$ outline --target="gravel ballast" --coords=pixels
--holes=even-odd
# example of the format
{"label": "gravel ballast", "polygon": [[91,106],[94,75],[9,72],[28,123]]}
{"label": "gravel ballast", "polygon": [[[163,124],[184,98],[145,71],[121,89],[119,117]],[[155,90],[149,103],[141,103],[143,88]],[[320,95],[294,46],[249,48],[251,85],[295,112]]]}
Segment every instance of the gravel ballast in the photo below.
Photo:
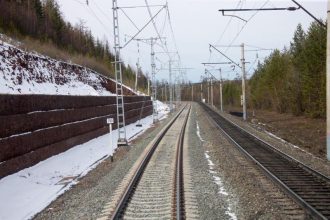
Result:
{"label": "gravel ballast", "polygon": [[[195,173],[194,183],[195,185],[195,193],[198,201],[200,214],[204,219],[286,219],[296,218],[301,219],[305,218],[303,211],[290,199],[285,195],[265,177],[263,173],[232,144],[224,136],[214,125],[211,120],[204,111],[198,104],[194,104],[191,127],[192,134],[190,136],[191,141],[190,150],[190,155],[193,161],[191,165]],[[193,135],[198,124],[201,140],[197,135]]]}
{"label": "gravel ballast", "polygon": [[107,203],[126,174],[143,151],[145,147],[167,123],[172,117],[172,115],[166,119],[158,123],[156,126],[149,129],[134,140],[129,147],[122,147],[116,152],[113,163],[109,158],[105,160],[93,170],[80,180],[78,184],[74,186],[67,192],[60,196],[41,212],[35,216],[35,219],[96,219],[102,211],[106,203]]}
{"label": "gravel ballast", "polygon": [[[197,219],[306,219],[305,213],[300,207],[277,188],[252,161],[242,154],[225,136],[214,124],[199,104],[193,102],[190,116],[187,124],[185,141],[187,158],[184,164],[189,164],[188,180],[189,184],[189,194],[192,198],[188,207],[195,210],[190,210],[190,217]],[[119,185],[124,177],[149,143],[171,118],[169,117],[137,138],[128,148],[122,148],[118,150],[113,163],[108,158],[86,176],[80,180],[78,184],[57,199],[34,218],[37,219],[96,219]],[[309,164],[314,168],[327,175],[330,173],[328,162],[324,161],[269,135],[234,117],[226,114],[222,114],[242,127],[285,152],[290,152],[290,155]]]}
{"label": "gravel ballast", "polygon": [[223,113],[217,110],[218,113],[222,116],[233,122],[244,129],[268,143],[272,146],[299,161],[328,177],[330,176],[330,162],[323,158],[318,157],[296,146],[269,133],[268,133],[261,127],[257,124],[244,122],[241,118],[236,117],[229,114]]}

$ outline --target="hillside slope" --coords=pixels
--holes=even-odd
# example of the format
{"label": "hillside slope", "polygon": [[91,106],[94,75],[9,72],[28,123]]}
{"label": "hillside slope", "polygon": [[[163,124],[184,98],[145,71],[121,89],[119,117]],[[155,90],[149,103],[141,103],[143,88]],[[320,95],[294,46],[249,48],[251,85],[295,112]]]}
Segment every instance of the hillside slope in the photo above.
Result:
{"label": "hillside slope", "polygon": [[[110,96],[115,95],[115,81],[105,77],[90,69],[81,66],[60,61],[35,53],[26,52],[12,45],[0,40],[0,94],[33,94],[66,95],[82,95],[105,96]],[[124,95],[136,95],[130,88],[124,86]]]}

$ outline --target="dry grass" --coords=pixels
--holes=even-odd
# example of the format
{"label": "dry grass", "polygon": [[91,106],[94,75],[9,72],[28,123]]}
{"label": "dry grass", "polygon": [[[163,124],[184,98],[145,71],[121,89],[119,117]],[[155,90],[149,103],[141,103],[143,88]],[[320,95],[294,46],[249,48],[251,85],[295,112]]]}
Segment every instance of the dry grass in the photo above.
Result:
{"label": "dry grass", "polygon": [[[4,35],[0,35],[0,39],[24,50],[30,52],[36,52],[43,55],[48,56],[54,59],[63,61],[65,62],[77,64],[91,69],[101,74],[114,79],[115,78],[113,65],[105,63],[103,60],[99,60],[93,57],[88,56],[79,54],[72,54],[65,50],[59,48],[51,42],[43,42],[27,37],[21,38],[16,40],[14,37]],[[135,80],[128,77],[123,76],[124,80],[124,84],[133,88],[135,83]],[[143,92],[147,93],[146,89],[138,88]]]}
{"label": "dry grass", "polygon": [[109,77],[114,78],[114,72],[110,65],[103,62],[95,58],[84,55],[76,54],[72,54],[55,46],[52,42],[40,42],[39,40],[35,40],[28,37],[24,38],[25,39],[20,39],[21,45],[18,46],[22,49],[31,52],[36,52],[50,57],[54,59],[76,64],[87,67],[94,70],[99,73]]}

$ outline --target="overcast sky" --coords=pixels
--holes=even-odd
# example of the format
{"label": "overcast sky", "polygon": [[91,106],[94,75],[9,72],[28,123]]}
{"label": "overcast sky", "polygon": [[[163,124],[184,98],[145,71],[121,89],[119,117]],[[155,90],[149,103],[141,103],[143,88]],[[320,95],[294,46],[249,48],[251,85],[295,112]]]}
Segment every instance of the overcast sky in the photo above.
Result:
{"label": "overcast sky", "polygon": [[[173,38],[166,10],[162,10],[156,18],[156,26],[162,37],[166,37],[166,43],[169,51],[174,52],[178,49],[181,60],[181,66],[186,68],[186,79],[197,83],[204,74],[204,67],[201,62],[226,62],[227,60],[214,50],[209,51],[209,44],[224,46],[231,44],[235,46],[246,43],[246,56],[248,75],[251,75],[258,60],[262,61],[271,52],[270,50],[254,51],[257,47],[271,49],[282,49],[289,46],[298,23],[302,24],[305,31],[313,20],[301,10],[291,12],[287,11],[249,12],[239,12],[235,14],[248,21],[247,23],[239,19],[222,15],[217,9],[236,8],[260,8],[296,6],[292,1],[267,0],[259,1],[241,0],[168,0],[170,19],[174,34]],[[83,22],[87,28],[91,29],[94,36],[104,40],[108,40],[113,46],[112,0],[88,0],[88,6],[85,0],[57,0],[65,18],[73,24]],[[147,8],[124,8],[119,11],[119,17],[121,45],[125,44],[137,31],[135,25],[139,28],[143,27],[150,19]],[[123,60],[135,69],[138,58],[143,71],[150,73],[150,45],[132,40],[122,51]],[[157,70],[157,80],[168,79],[168,57],[160,46],[155,45]],[[317,17],[325,20],[326,16],[327,4],[326,0],[320,1],[308,1],[296,0]],[[219,76],[217,69],[221,67],[223,74],[223,78],[231,79],[240,74],[237,69],[232,71],[230,65],[207,66],[215,76]],[[238,63],[240,62],[240,47],[217,47],[221,51]],[[145,6],[145,0],[118,0],[118,6]],[[151,24],[146,28],[136,37],[143,38],[158,37],[154,28]],[[148,0],[149,5],[166,5],[166,0]],[[156,14],[162,7],[151,7],[151,13]],[[140,53],[137,52],[139,47]]]}

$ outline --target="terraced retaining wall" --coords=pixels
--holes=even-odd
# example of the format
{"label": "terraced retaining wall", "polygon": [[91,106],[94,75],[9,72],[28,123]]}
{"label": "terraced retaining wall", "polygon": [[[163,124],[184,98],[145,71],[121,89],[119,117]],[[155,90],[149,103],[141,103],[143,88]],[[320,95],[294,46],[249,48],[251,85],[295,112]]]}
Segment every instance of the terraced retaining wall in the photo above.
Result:
{"label": "terraced retaining wall", "polygon": [[[81,144],[91,139],[95,138],[108,132],[107,118],[111,117],[116,120],[112,128],[117,129],[116,118],[116,97],[92,96],[62,96],[40,95],[0,95],[0,178],[18,171],[24,168],[29,167],[49,157],[62,152],[76,145]],[[135,122],[141,117],[145,117],[152,114],[152,104],[150,97],[140,96],[126,96],[124,96],[126,125]]]}

